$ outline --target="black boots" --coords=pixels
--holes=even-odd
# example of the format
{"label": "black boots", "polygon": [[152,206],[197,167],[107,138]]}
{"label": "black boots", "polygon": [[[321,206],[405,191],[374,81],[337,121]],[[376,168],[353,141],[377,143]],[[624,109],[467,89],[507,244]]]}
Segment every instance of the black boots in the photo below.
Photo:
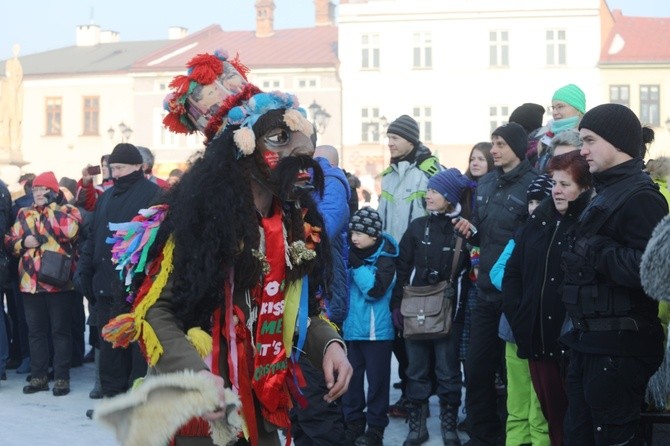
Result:
{"label": "black boots", "polygon": [[23,388],[23,394],[32,394],[41,391],[49,391],[48,378],[49,377],[45,376],[40,378],[31,378],[28,385]]}
{"label": "black boots", "polygon": [[57,379],[54,386],[53,391],[52,391],[54,396],[62,396],[66,395],[70,393],[70,383],[69,379]]}
{"label": "black boots", "polygon": [[440,421],[441,433],[444,445],[445,446],[461,446],[461,443],[457,433],[458,406],[454,406],[446,404],[440,404]]}
{"label": "black boots", "polygon": [[357,438],[364,434],[366,425],[366,421],[365,417],[360,419],[356,420],[346,423],[345,438],[345,446],[354,446]]}
{"label": "black boots", "polygon": [[409,412],[408,420],[409,426],[409,432],[402,446],[418,446],[427,441],[429,437],[426,424],[427,420],[428,406],[428,401],[410,401],[408,406]]}
{"label": "black boots", "polygon": [[355,446],[383,446],[383,436],[385,428],[376,426],[368,426],[367,431],[362,435],[357,438],[355,442]]}

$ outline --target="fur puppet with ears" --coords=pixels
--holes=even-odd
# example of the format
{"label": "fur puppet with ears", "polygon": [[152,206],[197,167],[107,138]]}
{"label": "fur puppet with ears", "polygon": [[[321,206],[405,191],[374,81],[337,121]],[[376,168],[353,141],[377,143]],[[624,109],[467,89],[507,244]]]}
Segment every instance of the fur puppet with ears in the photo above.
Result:
{"label": "fur puppet with ears", "polygon": [[[169,374],[149,376],[128,392],[103,401],[96,406],[94,413],[96,419],[114,430],[118,441],[125,446],[165,446],[179,429],[191,419],[218,409],[220,404],[214,381],[204,376],[188,371]],[[226,389],[226,418],[209,423],[212,439],[216,445],[224,446],[237,438],[237,433],[242,430],[242,419],[239,414],[240,400],[231,390]]]}
{"label": "fur puppet with ears", "polygon": [[659,301],[670,301],[670,272],[670,216],[666,216],[656,227],[653,232],[642,258],[640,268],[640,276],[643,287],[646,293],[651,297]]}

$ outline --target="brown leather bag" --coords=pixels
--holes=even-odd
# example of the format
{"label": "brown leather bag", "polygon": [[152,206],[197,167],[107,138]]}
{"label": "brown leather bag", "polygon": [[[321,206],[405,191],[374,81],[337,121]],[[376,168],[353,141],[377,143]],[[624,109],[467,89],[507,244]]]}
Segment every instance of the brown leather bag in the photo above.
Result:
{"label": "brown leather bag", "polygon": [[403,325],[403,337],[412,340],[427,340],[440,338],[448,335],[452,325],[452,310],[454,303],[454,294],[453,281],[458,266],[463,238],[458,237],[453,257],[451,274],[449,280],[441,281],[433,285],[419,286],[413,286],[407,285],[403,287],[403,295],[400,310],[404,320]]}

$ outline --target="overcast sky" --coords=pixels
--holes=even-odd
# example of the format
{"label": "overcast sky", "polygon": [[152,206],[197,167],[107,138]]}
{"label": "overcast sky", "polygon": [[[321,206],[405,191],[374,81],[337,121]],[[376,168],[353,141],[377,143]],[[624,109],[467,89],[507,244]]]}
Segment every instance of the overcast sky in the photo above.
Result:
{"label": "overcast sky", "polygon": [[[254,28],[254,0],[198,0],[192,1],[161,0],[68,0],[64,2],[49,0],[3,0],[0,9],[0,59],[11,57],[13,43],[21,44],[20,54],[24,55],[74,45],[76,26],[93,22],[105,30],[119,31],[122,41],[149,40],[167,39],[167,29],[171,26],[183,26],[192,33],[212,24],[219,24],[224,30],[250,30]],[[275,27],[279,29],[313,26],[314,22],[314,0],[275,0]],[[611,9],[620,8],[625,15],[670,17],[670,0],[607,0]]]}

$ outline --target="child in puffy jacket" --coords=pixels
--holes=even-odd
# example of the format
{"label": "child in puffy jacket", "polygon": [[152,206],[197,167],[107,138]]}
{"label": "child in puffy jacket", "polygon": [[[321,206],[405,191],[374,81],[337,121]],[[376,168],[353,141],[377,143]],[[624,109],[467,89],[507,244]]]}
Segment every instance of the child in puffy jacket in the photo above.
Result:
{"label": "child in puffy jacket", "polygon": [[[382,445],[383,433],[389,422],[388,415],[392,345],[395,334],[390,307],[391,293],[396,281],[395,258],[398,254],[398,245],[391,235],[382,232],[382,225],[379,213],[367,207],[357,211],[351,218],[349,226],[351,240],[349,252],[349,267],[350,289],[348,315],[343,325],[343,337],[347,344],[349,360],[354,371],[347,393],[343,397],[343,412],[347,426],[346,437],[347,445]],[[368,381],[368,393],[366,398],[364,391],[364,373]]]}

